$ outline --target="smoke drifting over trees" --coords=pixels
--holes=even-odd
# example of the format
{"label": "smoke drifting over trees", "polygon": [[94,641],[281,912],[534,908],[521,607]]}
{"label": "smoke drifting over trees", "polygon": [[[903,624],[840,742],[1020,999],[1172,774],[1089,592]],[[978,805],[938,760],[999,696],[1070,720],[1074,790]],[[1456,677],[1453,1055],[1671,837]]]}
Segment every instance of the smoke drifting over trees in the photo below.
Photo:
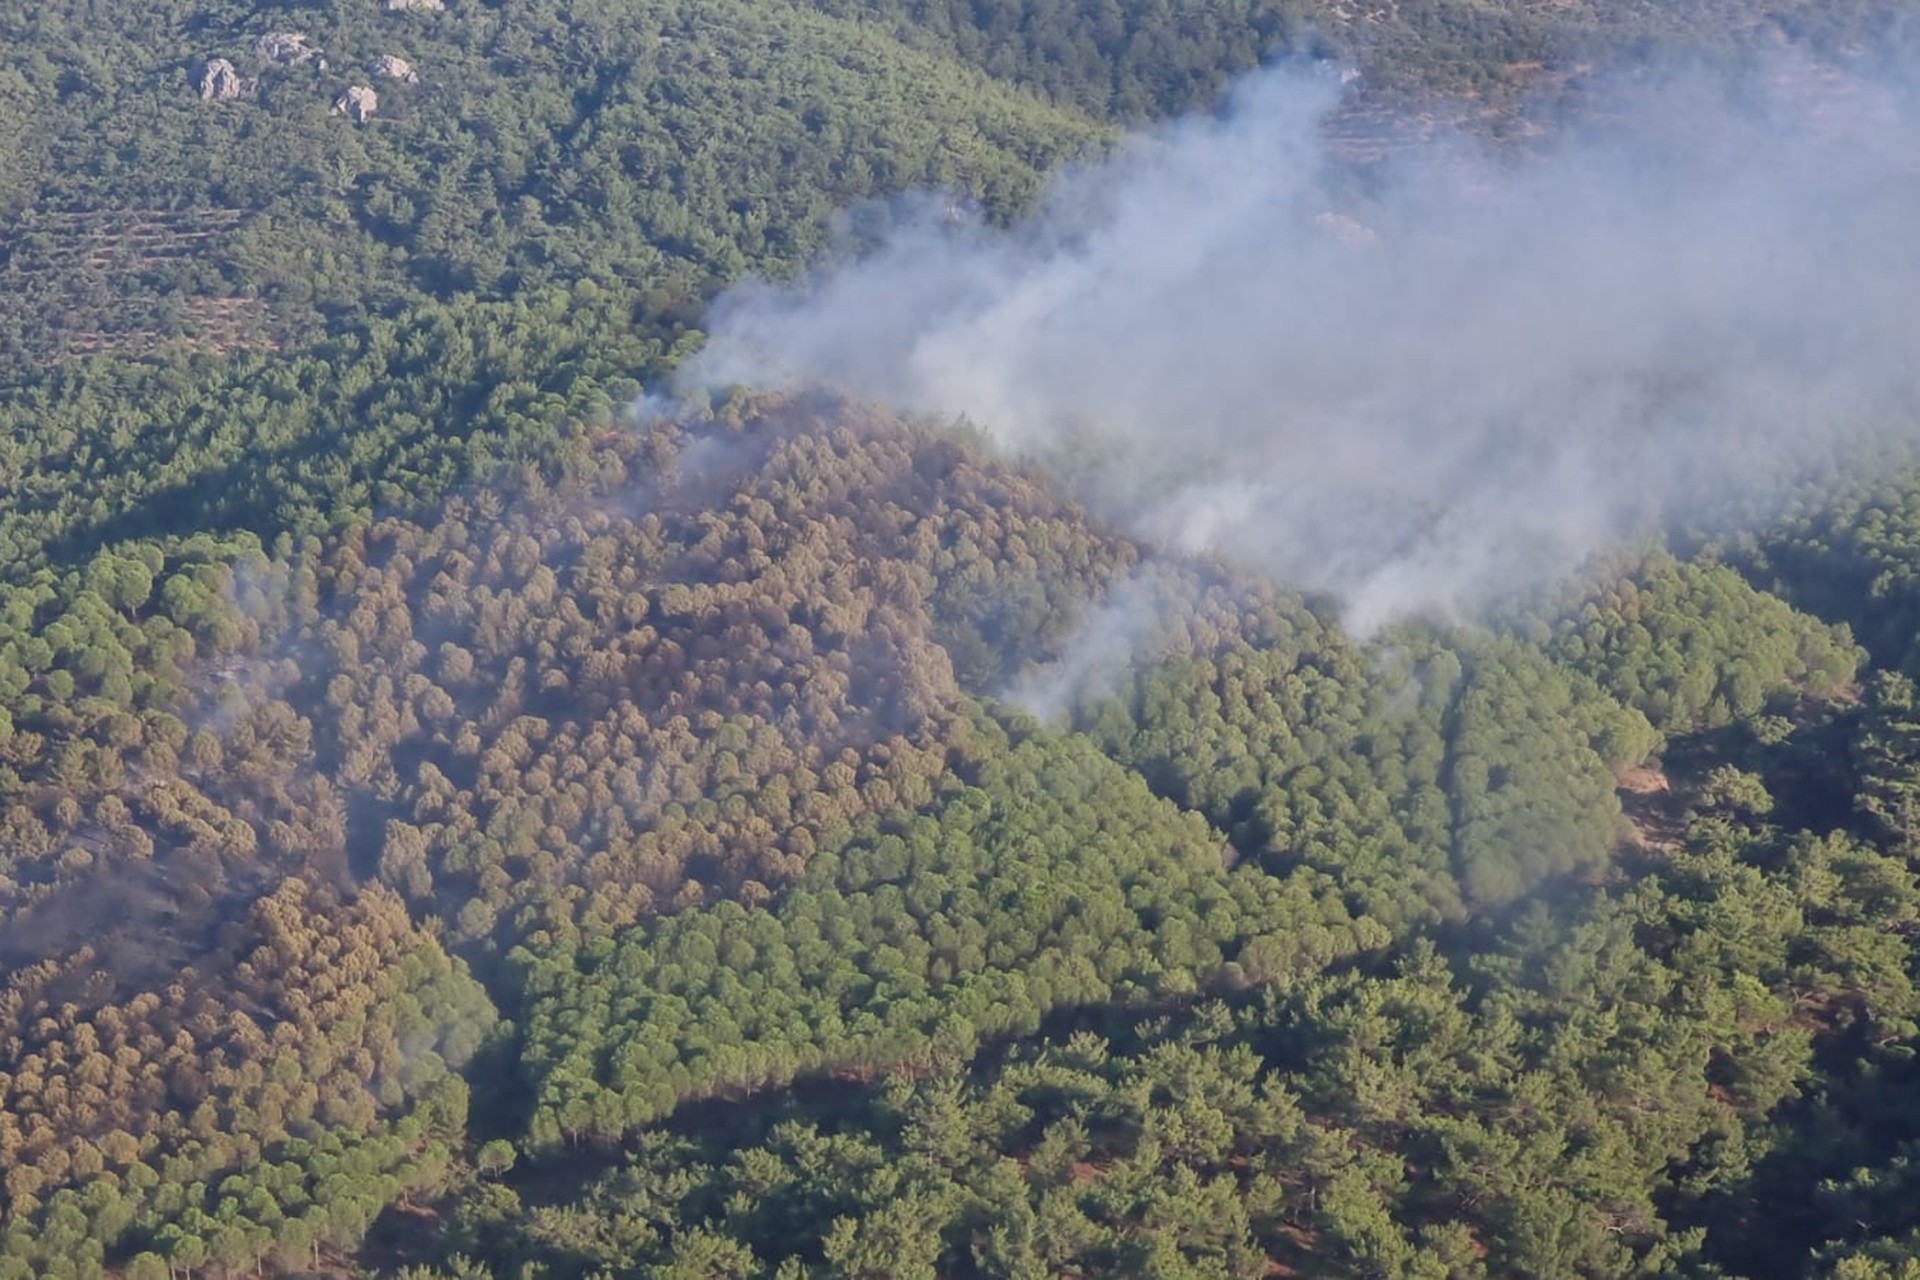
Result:
{"label": "smoke drifting over trees", "polygon": [[1725,501],[1761,502],[1777,480],[1913,406],[1920,363],[1920,260],[1910,234],[1920,210],[1920,146],[1910,99],[1887,81],[1809,96],[1803,68],[1782,62],[1742,77],[1643,74],[1589,93],[1592,109],[1545,140],[1503,152],[1463,134],[1360,174],[1329,157],[1320,125],[1340,92],[1332,76],[1298,68],[1271,69],[1242,84],[1218,113],[1162,127],[1059,179],[1034,217],[1012,229],[991,228],[935,199],[908,213],[875,249],[845,255],[794,286],[749,281],[719,300],[707,350],[683,372],[682,387],[821,381],[923,413],[966,414],[1007,444],[1085,470],[1093,495],[1145,533],[1188,549],[1222,549],[1343,599],[1348,624],[1363,631],[1405,613],[1467,611],[1568,569],[1610,540],[1680,516],[1698,522]]}

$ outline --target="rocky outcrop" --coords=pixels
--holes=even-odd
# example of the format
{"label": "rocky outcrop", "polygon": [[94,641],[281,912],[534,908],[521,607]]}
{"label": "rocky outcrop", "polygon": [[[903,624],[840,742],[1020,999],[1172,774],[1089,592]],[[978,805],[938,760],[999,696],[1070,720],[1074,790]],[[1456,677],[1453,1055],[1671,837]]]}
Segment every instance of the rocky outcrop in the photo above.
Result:
{"label": "rocky outcrop", "polygon": [[255,45],[256,54],[267,62],[285,66],[300,66],[315,62],[320,70],[327,70],[328,63],[322,52],[310,44],[306,34],[293,32],[276,32],[261,35]]}
{"label": "rocky outcrop", "polygon": [[364,123],[376,113],[378,108],[378,96],[371,87],[356,85],[348,88],[334,104],[333,113],[346,115],[356,123]]}
{"label": "rocky outcrop", "polygon": [[393,79],[409,84],[418,84],[420,80],[417,71],[406,59],[390,54],[383,54],[371,64],[371,72],[376,76]]}
{"label": "rocky outcrop", "polygon": [[445,0],[386,0],[386,6],[389,11],[430,12],[444,11],[446,7]]}
{"label": "rocky outcrop", "polygon": [[231,61],[221,57],[207,59],[198,69],[195,84],[200,97],[208,101],[229,101],[249,95],[255,85],[253,81],[242,78]]}

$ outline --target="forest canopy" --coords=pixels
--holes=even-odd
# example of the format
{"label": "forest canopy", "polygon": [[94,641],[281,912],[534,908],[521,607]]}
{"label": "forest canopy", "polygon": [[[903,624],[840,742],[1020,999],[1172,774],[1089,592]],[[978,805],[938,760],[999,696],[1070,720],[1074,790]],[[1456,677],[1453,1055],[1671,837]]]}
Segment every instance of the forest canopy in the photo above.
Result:
{"label": "forest canopy", "polygon": [[[1832,67],[1911,36],[1876,4],[1398,4],[1365,14],[1308,0],[936,4],[922,0],[515,0],[0,4],[0,8],[0,556],[0,1280],[749,1278],[1913,1276],[1920,952],[1920,483],[1910,458],[1809,482],[1765,525],[1616,549],[1500,617],[1404,620],[1355,635],[1333,601],[1268,577],[1252,559],[1183,553],[1129,531],[965,422],[920,420],[822,391],[724,394],[665,413],[653,394],[700,344],[705,303],[748,272],[778,279],[885,232],[909,191],[990,225],[1013,222],[1063,164],[1111,146],[1127,125],[1212,106],[1235,75],[1277,57],[1336,59],[1359,73],[1328,126],[1355,189],[1435,111],[1524,139],[1523,106],[1577,99],[1583,66],[1629,49],[1736,63],[1783,42]],[[1148,601],[1151,626],[1102,628]]]}

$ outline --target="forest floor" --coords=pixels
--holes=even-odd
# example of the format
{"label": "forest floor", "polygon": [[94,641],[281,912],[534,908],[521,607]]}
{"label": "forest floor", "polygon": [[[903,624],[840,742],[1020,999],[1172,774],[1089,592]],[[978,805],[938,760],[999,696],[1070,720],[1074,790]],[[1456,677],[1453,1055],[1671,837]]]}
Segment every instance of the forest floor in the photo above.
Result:
{"label": "forest floor", "polygon": [[1668,775],[1657,767],[1643,766],[1630,767],[1616,772],[1617,787],[1623,810],[1633,827],[1637,845],[1648,850],[1672,848],[1679,844],[1684,834],[1684,801],[1672,789]]}

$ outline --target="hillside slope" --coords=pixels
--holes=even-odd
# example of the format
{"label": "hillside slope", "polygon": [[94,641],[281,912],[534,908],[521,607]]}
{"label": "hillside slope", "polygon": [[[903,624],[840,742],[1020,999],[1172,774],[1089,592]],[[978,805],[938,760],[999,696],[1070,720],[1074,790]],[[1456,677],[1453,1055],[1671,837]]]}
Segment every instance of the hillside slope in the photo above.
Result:
{"label": "hillside slope", "polygon": [[[210,542],[109,554],[36,596],[16,592],[1,653],[6,989],[6,1275],[97,1275],[102,1266],[301,1269],[355,1250],[538,1261],[554,1275],[683,1268],[709,1248],[738,1274],[938,1274],[966,1266],[1125,1275],[1155,1256],[1211,1276],[1279,1263],[1358,1275],[1486,1254],[1494,1272],[1608,1271],[1715,1254],[1734,1207],[1704,1188],[1747,1167],[1712,1144],[1736,1133],[1754,1155],[1796,1139],[1769,1127],[1800,1081],[1901,1039],[1914,1008],[1903,932],[1920,902],[1908,862],[1818,818],[1768,825],[1801,802],[1795,755],[1889,731],[1843,702],[1851,644],[1729,576],[1654,562],[1596,597],[1688,645],[1639,656],[1589,607],[1583,649],[1415,628],[1359,646],[1299,599],[1205,563],[1158,557],[958,439],[826,400],[764,402],[730,418],[573,440],[566,481],[470,492],[425,520],[385,519],[271,554]],[[1608,771],[1638,764],[1663,735],[1693,824],[1682,846],[1632,842]],[[913,1195],[855,1196],[839,1157],[778,1178],[820,1215],[740,1201],[733,1180],[823,1141]],[[1084,620],[1149,582],[1158,621],[1106,677],[1080,662]],[[1706,721],[1755,736],[1713,743],[1692,703],[1646,700],[1657,726],[1602,691],[1692,686],[1734,663],[1752,687]],[[1201,1094],[1150,1082],[1192,1052],[1265,1099],[1231,1139]],[[1066,1052],[1095,1074],[1052,1103],[1019,1081]],[[464,1224],[428,1244],[383,1206],[424,1197]],[[977,1135],[918,1138],[887,1109],[937,1105]],[[1547,1198],[1524,1168],[1572,1145],[1594,1150]],[[643,1232],[621,1216],[705,1179],[720,1180]],[[607,1179],[565,1192],[583,1147]],[[1390,1174],[1417,1159],[1445,1194]],[[1765,616],[1772,640],[1714,620]]]}
{"label": "hillside slope", "polygon": [[[1131,538],[971,431],[816,394],[734,395],[669,418],[633,406],[697,345],[704,302],[743,272],[782,274],[882,228],[908,190],[1002,220],[1121,124],[1211,103],[1232,74],[1283,48],[1355,58],[1361,89],[1331,125],[1354,164],[1423,136],[1407,105],[1485,120],[1621,48],[1737,60],[1786,38],[1840,62],[1888,47],[1899,14],[1877,4],[1390,3],[827,0],[453,0],[432,4],[0,2],[0,499],[0,1280],[811,1278],[1410,1276],[1909,1276],[1920,1236],[1913,1065],[1920,1057],[1919,503],[1910,467],[1804,490],[1790,519],[1737,540],[1613,555],[1494,626],[1409,622],[1360,638],[1288,584]],[[234,98],[199,96],[210,59],[233,62]],[[332,108],[356,84],[380,97],[364,121]]]}

